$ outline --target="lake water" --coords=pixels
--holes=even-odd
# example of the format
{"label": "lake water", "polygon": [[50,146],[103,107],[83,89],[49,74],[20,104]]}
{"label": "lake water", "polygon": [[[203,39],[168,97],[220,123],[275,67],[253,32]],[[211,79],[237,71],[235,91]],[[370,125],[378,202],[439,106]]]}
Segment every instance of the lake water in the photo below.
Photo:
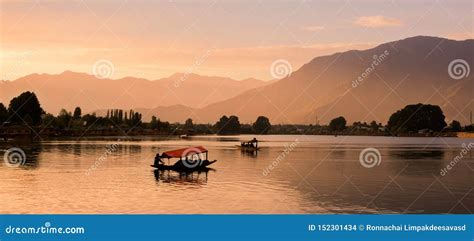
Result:
{"label": "lake water", "polygon": [[[334,136],[259,136],[261,150],[256,154],[242,152],[234,146],[242,140],[250,140],[253,136],[197,136],[190,139],[117,138],[80,140],[45,141],[38,143],[0,143],[0,153],[3,157],[5,150],[14,147],[21,148],[26,154],[26,162],[21,167],[11,167],[2,161],[0,165],[0,213],[210,213],[419,213],[470,213],[474,211],[474,152],[466,145],[474,139],[448,138],[413,138]],[[195,145],[202,145],[209,149],[209,159],[219,161],[211,166],[216,170],[206,173],[183,175],[172,172],[156,172],[150,166],[156,153]],[[366,148],[374,148],[381,154],[378,162],[360,162],[360,153]],[[460,160],[443,176],[439,172],[460,154]]]}

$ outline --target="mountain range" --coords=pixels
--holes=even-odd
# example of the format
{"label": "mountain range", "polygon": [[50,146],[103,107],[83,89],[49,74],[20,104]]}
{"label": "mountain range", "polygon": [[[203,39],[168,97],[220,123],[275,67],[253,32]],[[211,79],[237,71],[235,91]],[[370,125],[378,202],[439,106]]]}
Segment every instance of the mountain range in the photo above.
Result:
{"label": "mountain range", "polygon": [[[327,123],[335,117],[344,116],[350,124],[354,121],[375,121],[385,123],[392,113],[408,104],[419,103],[429,103],[441,106],[448,120],[456,119],[467,124],[474,106],[474,75],[466,72],[464,78],[454,79],[448,74],[457,70],[448,70],[451,62],[461,60],[472,66],[474,62],[474,40],[457,41],[434,37],[419,36],[383,44],[371,49],[359,51],[355,50],[315,58],[287,77],[273,84],[250,90],[242,94],[224,101],[212,104],[198,111],[204,120],[214,120],[219,117],[214,114],[236,114],[243,121],[252,121],[259,115],[265,115],[276,123]],[[376,57],[378,64],[371,69]],[[362,81],[355,82],[365,75]]]}
{"label": "mountain range", "polygon": [[[103,109],[112,108],[122,109],[151,108],[158,106],[185,105],[194,108],[200,108],[238,95],[248,90],[271,83],[255,79],[236,80],[223,77],[202,76],[190,73],[177,73],[171,76],[153,81],[141,78],[127,77],[119,79],[101,79],[89,74],[66,71],[60,74],[32,74],[13,81],[0,81],[0,102],[8,104],[9,100],[27,90],[35,92],[40,100],[43,108],[48,112],[56,114],[63,108],[72,111],[76,106],[80,106],[84,113]],[[203,94],[210,98],[202,98]]]}
{"label": "mountain range", "polygon": [[[103,80],[90,75],[70,72],[65,72],[59,75],[30,75],[17,80],[0,84],[0,102],[4,103],[22,91],[33,90],[37,93],[44,108],[50,112],[58,112],[60,108],[80,106],[87,111],[95,111],[99,114],[104,114],[106,108],[133,108],[142,113],[146,121],[153,115],[170,122],[183,122],[188,117],[193,118],[196,123],[214,123],[223,115],[237,115],[243,123],[253,122],[260,114],[269,117],[272,123],[318,123],[325,124],[335,117],[344,116],[350,124],[354,121],[374,121],[386,123],[392,113],[408,104],[421,103],[429,103],[441,106],[448,120],[456,119],[465,124],[470,123],[470,114],[474,106],[474,75],[468,71],[474,62],[474,39],[458,41],[435,37],[418,36],[383,44],[367,50],[353,50],[315,58],[283,79],[268,82],[252,79],[240,81],[219,77],[208,77],[190,74],[183,78],[184,74],[176,74],[167,78],[154,81],[130,77],[116,80],[107,79]],[[456,71],[463,70],[455,67],[464,60],[464,72],[459,79]]]}

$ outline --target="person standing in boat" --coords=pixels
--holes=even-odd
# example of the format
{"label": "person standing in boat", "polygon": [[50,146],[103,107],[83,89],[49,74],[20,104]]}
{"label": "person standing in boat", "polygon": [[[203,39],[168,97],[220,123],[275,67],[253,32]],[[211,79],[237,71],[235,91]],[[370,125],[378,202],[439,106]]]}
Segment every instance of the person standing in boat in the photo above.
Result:
{"label": "person standing in boat", "polygon": [[164,162],[161,158],[160,154],[158,153],[157,153],[154,160],[154,166],[159,166],[160,164],[164,164]]}
{"label": "person standing in boat", "polygon": [[258,148],[258,140],[254,137],[251,142],[252,142],[251,145],[251,147],[256,148]]}

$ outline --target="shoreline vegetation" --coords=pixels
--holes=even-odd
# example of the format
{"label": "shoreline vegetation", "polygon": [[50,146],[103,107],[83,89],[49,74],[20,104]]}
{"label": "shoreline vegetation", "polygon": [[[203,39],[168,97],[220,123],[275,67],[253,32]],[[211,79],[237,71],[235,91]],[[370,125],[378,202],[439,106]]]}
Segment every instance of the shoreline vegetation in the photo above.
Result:
{"label": "shoreline vegetation", "polygon": [[82,115],[81,107],[76,107],[72,113],[64,109],[56,116],[46,112],[42,109],[39,101],[33,92],[25,92],[11,100],[8,108],[0,102],[0,140],[17,139],[32,139],[70,137],[124,136],[173,136],[211,135],[215,134],[224,135],[255,134],[302,135],[332,135],[379,136],[430,137],[453,137],[474,138],[474,125],[461,126],[459,121],[454,120],[448,125],[445,121],[445,117],[439,105],[419,104],[408,105],[392,114],[386,125],[373,121],[369,123],[357,121],[348,126],[345,118],[341,116],[333,119],[328,125],[310,124],[305,125],[277,124],[271,124],[269,118],[260,115],[253,124],[242,124],[237,116],[223,116],[214,124],[194,124],[192,119],[187,119],[184,123],[171,123],[161,120],[154,115],[149,122],[142,121],[142,114],[131,110],[112,109],[108,110],[106,116],[98,116],[94,113]]}

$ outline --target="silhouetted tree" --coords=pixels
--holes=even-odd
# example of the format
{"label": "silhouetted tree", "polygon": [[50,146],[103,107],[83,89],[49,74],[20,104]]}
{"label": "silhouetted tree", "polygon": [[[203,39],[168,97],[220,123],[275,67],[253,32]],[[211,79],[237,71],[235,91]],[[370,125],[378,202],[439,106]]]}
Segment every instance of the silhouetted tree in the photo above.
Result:
{"label": "silhouetted tree", "polygon": [[142,114],[141,114],[137,112],[135,112],[131,110],[131,112],[129,112],[134,114],[132,116],[131,114],[130,124],[134,127],[140,126],[142,122],[141,119],[142,121]]}
{"label": "silhouetted tree", "polygon": [[345,118],[341,116],[330,121],[329,127],[331,131],[341,131],[345,129],[346,127],[346,123],[347,123]]}
{"label": "silhouetted tree", "polygon": [[374,132],[378,131],[379,127],[379,125],[376,121],[372,121],[370,124],[370,126],[373,132],[374,130]]}
{"label": "silhouetted tree", "polygon": [[119,122],[119,110],[118,109],[114,109],[114,119],[113,117],[114,122],[117,122],[115,123]]}
{"label": "silhouetted tree", "polygon": [[240,133],[240,123],[238,117],[233,115],[229,117],[228,117],[224,115],[220,119],[216,124],[218,134],[236,134]]}
{"label": "silhouetted tree", "polygon": [[[95,113],[91,114],[87,114],[82,117],[82,118],[84,121],[86,125],[91,125],[95,123],[97,123],[98,119]],[[108,119],[107,117],[106,119]]]}
{"label": "silhouetted tree", "polygon": [[158,128],[161,132],[161,130],[166,131],[171,131],[171,125],[168,121],[162,122],[161,123],[160,119],[158,119]]}
{"label": "silhouetted tree", "polygon": [[121,108],[118,113],[118,122],[121,123],[123,122],[123,111]]}
{"label": "silhouetted tree", "polygon": [[194,126],[193,121],[191,118],[189,118],[185,121],[184,128],[187,130],[194,130]]}
{"label": "silhouetted tree", "polygon": [[44,112],[35,94],[32,92],[27,91],[12,99],[9,106],[8,111],[9,117],[10,115],[12,123],[17,123],[21,124],[26,121],[29,124],[36,125],[41,122],[41,116]]}
{"label": "silhouetted tree", "polygon": [[355,122],[353,122],[352,126],[355,127],[361,127],[362,125],[363,124],[359,121]]}
{"label": "silhouetted tree", "polygon": [[42,124],[46,127],[56,127],[58,122],[56,117],[53,115],[49,113],[42,115]]}
{"label": "silhouetted tree", "polygon": [[133,110],[129,110],[129,123],[127,124],[132,125],[133,125],[134,111]]}
{"label": "silhouetted tree", "polygon": [[73,114],[73,119],[77,119],[76,120],[81,118],[82,116],[82,111],[80,107],[76,107]]}
{"label": "silhouetted tree", "polygon": [[69,127],[72,119],[72,117],[71,113],[64,109],[62,109],[59,114],[57,118],[57,126],[63,128]]}
{"label": "silhouetted tree", "polygon": [[241,125],[237,116],[232,115],[232,116],[229,117],[229,121],[228,125],[227,125],[231,134],[239,134],[240,132]]}
{"label": "silhouetted tree", "polygon": [[150,124],[150,128],[153,129],[158,129],[159,125],[159,121],[156,116],[152,116]]}
{"label": "silhouetted tree", "polygon": [[256,121],[252,126],[253,131],[258,134],[267,134],[271,127],[271,124],[268,118],[264,116],[259,116]]}
{"label": "silhouetted tree", "polygon": [[223,132],[225,125],[228,123],[229,119],[225,114],[224,117],[223,115],[215,125],[217,129],[217,133],[219,134]]}
{"label": "silhouetted tree", "polygon": [[470,132],[474,131],[474,125],[467,125],[464,127],[464,131],[466,131]]}
{"label": "silhouetted tree", "polygon": [[240,130],[240,134],[252,134],[256,133],[251,124],[241,124]]}
{"label": "silhouetted tree", "polygon": [[388,122],[387,127],[393,132],[416,132],[423,129],[428,129],[434,131],[441,131],[447,125],[445,121],[445,117],[440,107],[436,105],[423,104],[419,103],[414,105],[409,105],[391,115]]}
{"label": "silhouetted tree", "polygon": [[8,111],[5,106],[1,103],[0,104],[0,125],[8,119]]}
{"label": "silhouetted tree", "polygon": [[451,131],[457,132],[461,131],[462,128],[460,122],[456,120],[454,120],[450,123],[450,127]]}

